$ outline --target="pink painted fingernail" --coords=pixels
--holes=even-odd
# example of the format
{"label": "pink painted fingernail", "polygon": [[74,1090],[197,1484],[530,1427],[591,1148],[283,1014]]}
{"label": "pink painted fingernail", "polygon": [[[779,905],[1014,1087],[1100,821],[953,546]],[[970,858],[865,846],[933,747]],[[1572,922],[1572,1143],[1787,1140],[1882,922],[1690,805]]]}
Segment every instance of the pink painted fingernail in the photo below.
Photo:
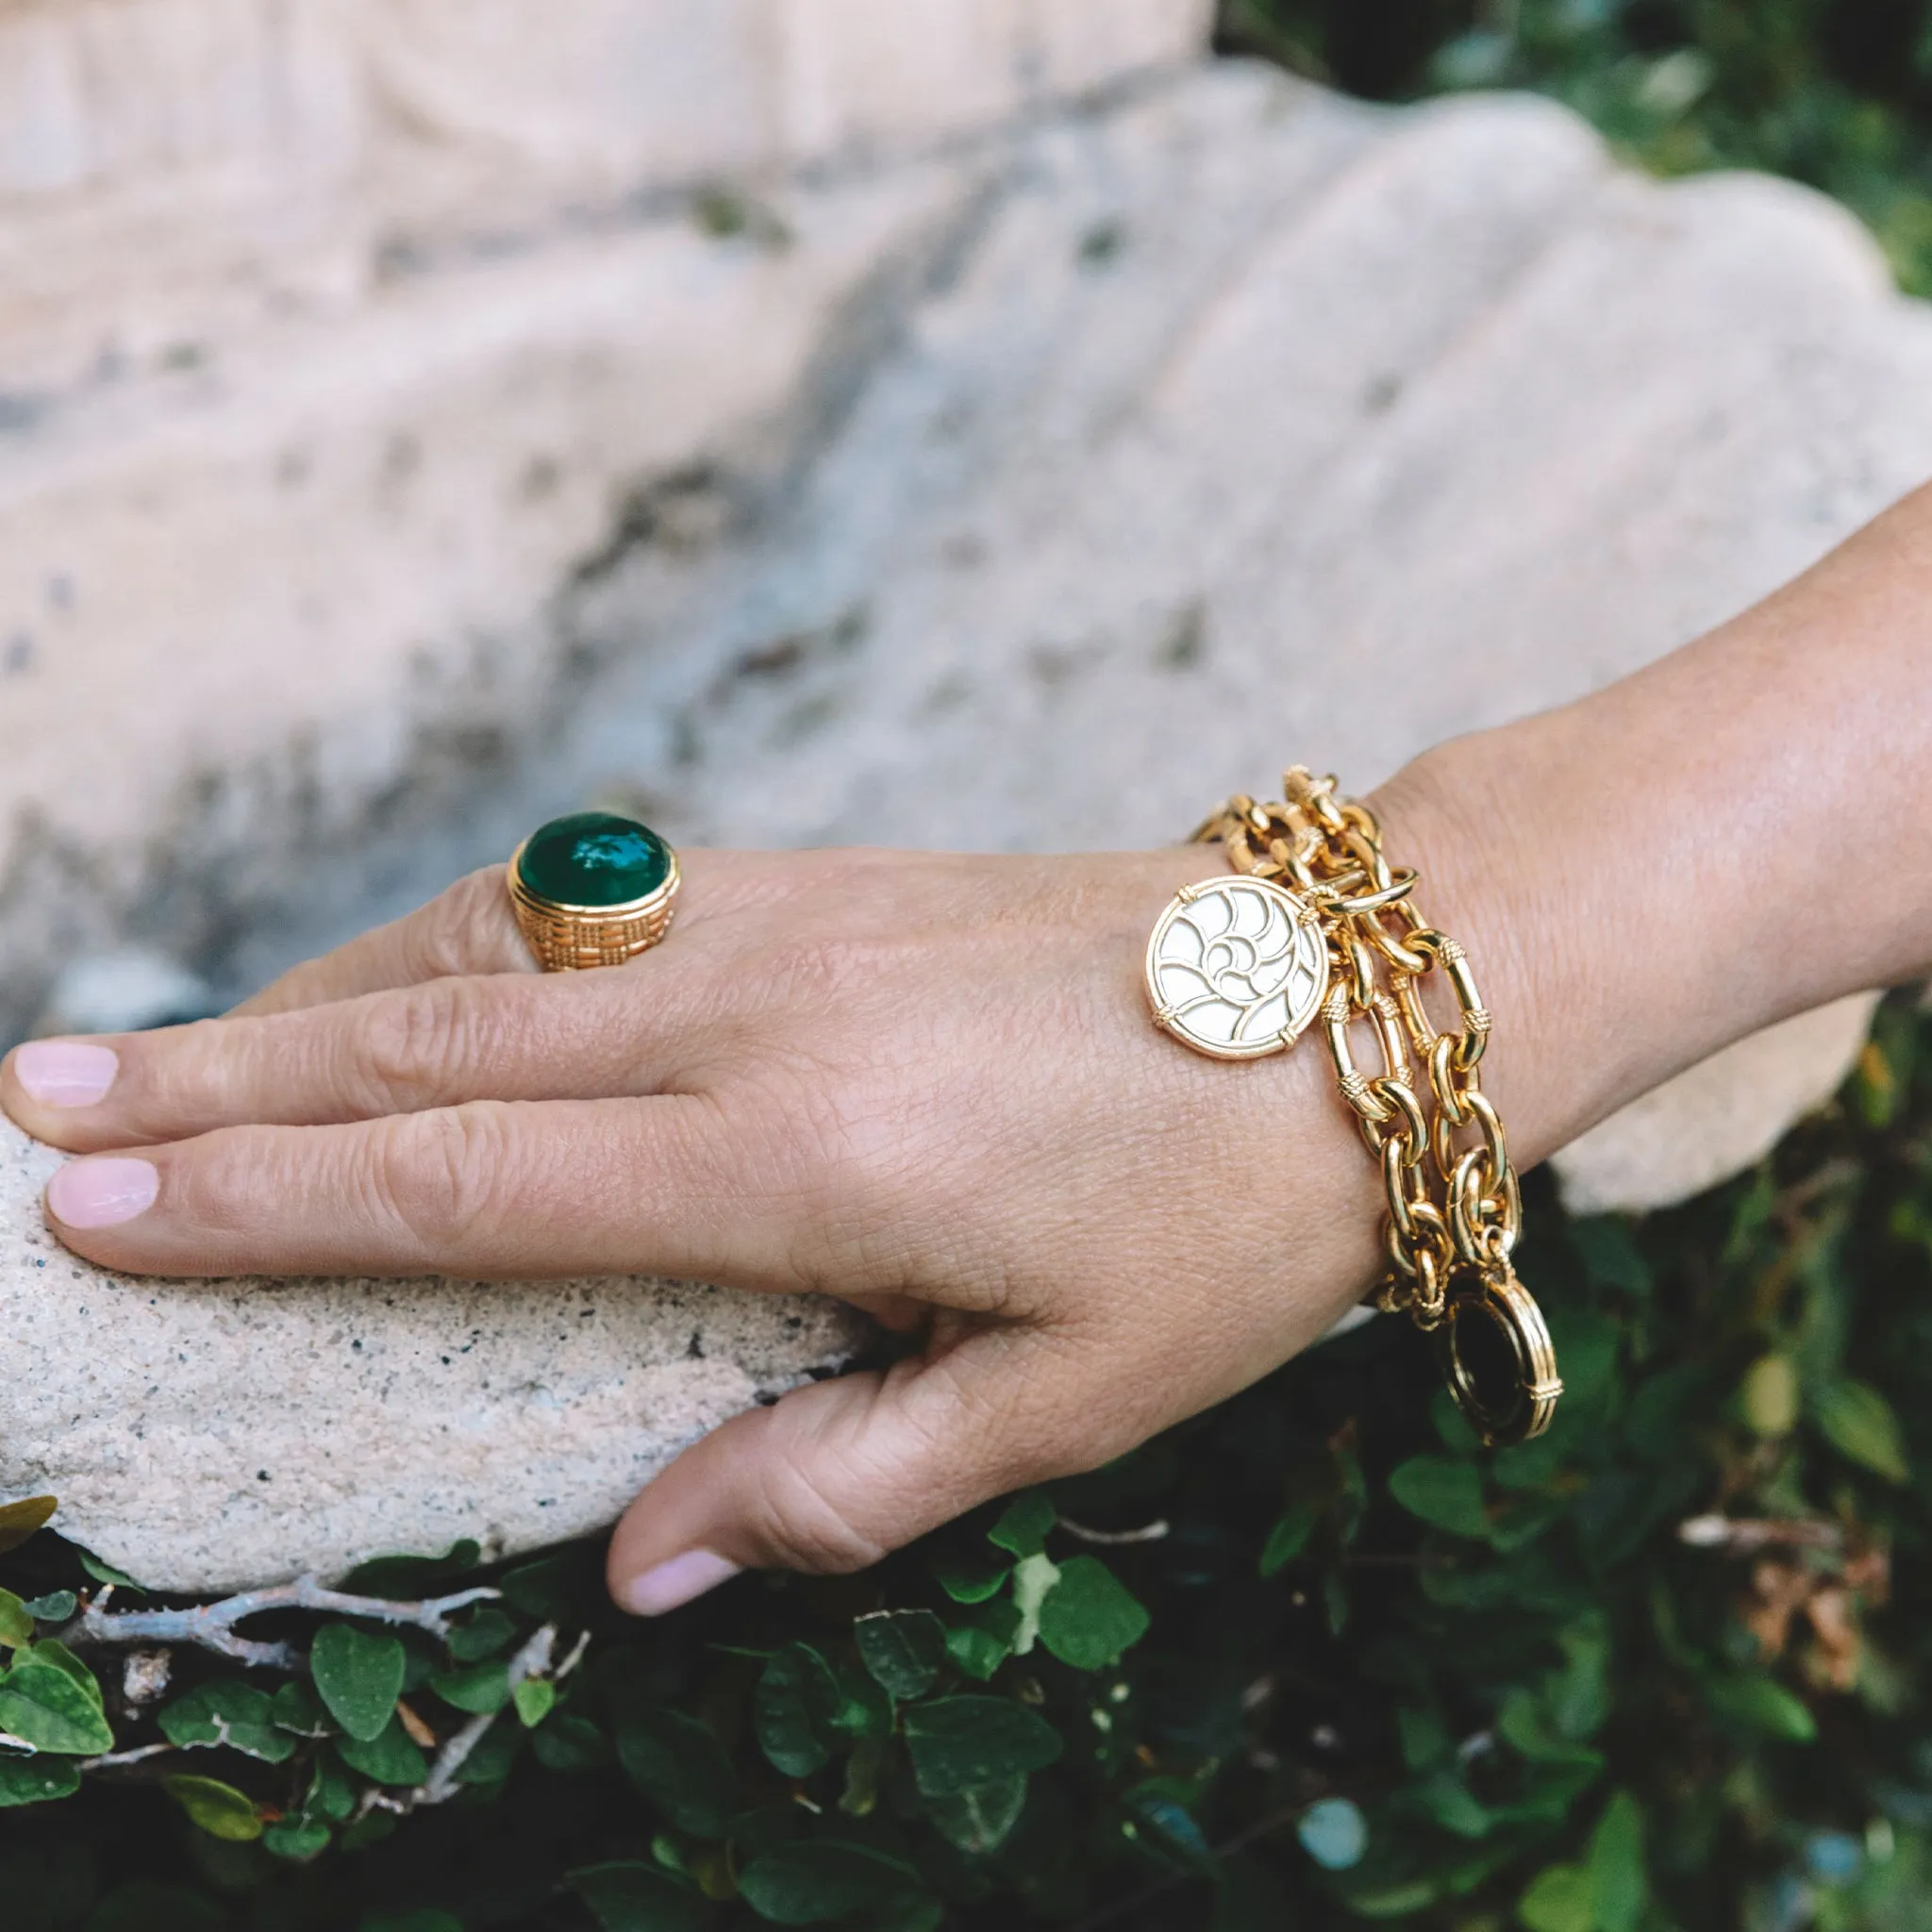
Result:
{"label": "pink painted fingernail", "polygon": [[619,1585],[617,1595],[621,1607],[635,1616],[658,1616],[696,1598],[741,1573],[742,1567],[707,1549],[689,1550]]}
{"label": "pink painted fingernail", "polygon": [[111,1048],[80,1041],[52,1040],[28,1042],[17,1049],[13,1067],[21,1087],[33,1101],[51,1108],[77,1108],[94,1105],[108,1093],[118,1073],[118,1056]]}
{"label": "pink painted fingernail", "polygon": [[73,1162],[56,1173],[46,1189],[46,1205],[53,1217],[64,1225],[78,1229],[105,1228],[133,1220],[153,1205],[158,1191],[158,1172],[154,1164],[137,1158],[100,1157]]}

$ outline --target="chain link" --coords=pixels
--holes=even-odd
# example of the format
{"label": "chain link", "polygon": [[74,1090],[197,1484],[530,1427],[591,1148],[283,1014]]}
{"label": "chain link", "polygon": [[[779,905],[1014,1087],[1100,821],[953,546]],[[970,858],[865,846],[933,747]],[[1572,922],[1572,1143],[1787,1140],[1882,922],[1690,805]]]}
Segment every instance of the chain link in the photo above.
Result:
{"label": "chain link", "polygon": [[[1480,1069],[1493,1024],[1462,945],[1425,923],[1413,901],[1417,874],[1388,863],[1379,824],[1368,806],[1336,797],[1336,781],[1297,766],[1285,773],[1281,802],[1233,796],[1196,830],[1197,841],[1221,841],[1233,867],[1298,892],[1314,908],[1328,947],[1331,977],[1319,1013],[1341,1093],[1380,1170],[1386,1201],[1382,1241],[1390,1267],[1374,1299],[1384,1310],[1406,1312],[1424,1333],[1442,1333],[1451,1389],[1491,1440],[1519,1440],[1546,1426],[1561,1387],[1541,1316],[1510,1268],[1522,1224],[1521,1191],[1502,1123],[1482,1088]],[[1455,1331],[1464,1305],[1480,1307],[1514,1348],[1523,1411],[1507,1423],[1474,1386],[1474,1373],[1459,1355]],[[1439,1028],[1429,1011],[1424,990],[1440,976],[1457,1009],[1454,1024]],[[1374,1040],[1378,1071],[1366,1073],[1357,1059],[1357,1033]],[[1426,1078],[1411,1079],[1412,1061]]]}

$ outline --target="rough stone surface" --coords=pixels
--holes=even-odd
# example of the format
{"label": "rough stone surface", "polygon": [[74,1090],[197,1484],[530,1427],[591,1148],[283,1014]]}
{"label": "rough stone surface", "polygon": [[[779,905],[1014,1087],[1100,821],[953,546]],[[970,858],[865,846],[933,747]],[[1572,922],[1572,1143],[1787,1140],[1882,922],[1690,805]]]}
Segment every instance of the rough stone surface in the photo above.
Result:
{"label": "rough stone surface", "polygon": [[1554,1162],[1566,1206],[1577,1213],[1641,1210],[1695,1194],[1755,1163],[1767,1154],[1789,1124],[1826,1103],[1840,1087],[1867,1037],[1878,994],[1856,994],[1743,1039],[1618,1112],[1557,1155]]}
{"label": "rough stone surface", "polygon": [[311,1570],[333,1574],[375,1553],[436,1551],[472,1536],[494,1556],[603,1528],[677,1449],[734,1413],[846,1361],[863,1338],[858,1320],[824,1299],[760,1296],[641,1277],[532,1284],[439,1281],[147,1281],[103,1273],[67,1254],[40,1228],[39,1193],[61,1158],[0,1121],[0,1324],[32,1349],[31,1369],[8,1378],[0,1409],[0,1497],[51,1491],[61,1499],[56,1527],[153,1587],[199,1591],[242,1587]]}
{"label": "rough stone surface", "polygon": [[[387,174],[350,106],[323,89],[287,127],[303,167],[236,192],[232,219],[131,244],[141,169],[0,230],[0,1034],[29,1022],[62,959],[123,938],[159,947],[229,991],[420,896],[564,808],[629,808],[682,842],[869,841],[1008,848],[1133,844],[1172,837],[1230,788],[1263,789],[1290,757],[1370,786],[1424,745],[1601,686],[1770,590],[1932,469],[1932,322],[1890,291],[1876,249],[1841,210],[1790,185],[1739,175],[1658,186],[1617,170],[1580,122],[1545,103],[1501,97],[1385,112],[1234,64],[1150,78],[1073,108],[1052,92],[924,118],[933,141],[851,139],[838,160],[691,201],[608,189],[655,169],[591,117],[519,185],[449,118],[413,121],[412,168]],[[594,1363],[556,1336],[572,1298],[550,1290],[130,1288],[35,1249],[37,1154],[15,1158],[0,1221],[17,1333],[61,1336],[0,1399],[7,1482],[63,1491],[75,1530],[157,1580],[228,1581],[484,1525],[510,1541],[603,1520],[708,1402],[691,1382],[737,1360],[710,1415],[842,1345],[682,1361],[689,1332],[640,1291]],[[1856,1032],[1842,1014],[1722,1057],[1563,1158],[1574,1199],[1643,1207],[1718,1176],[1707,1147],[1742,1161],[1828,1086]],[[530,108],[525,157],[549,141],[534,92],[489,105],[517,8],[472,8],[463,49],[425,3],[343,70],[448,78],[489,127]],[[431,1376],[310,1373],[307,1350],[362,1341],[417,1368],[478,1325],[497,1365],[468,1405]],[[291,1324],[278,1355],[253,1324],[270,1306]],[[567,45],[530,85],[572,86]],[[631,1433],[603,1436],[576,1418],[619,1411]],[[838,54],[890,82],[894,55]],[[1109,18],[1195,22],[1150,2]]]}

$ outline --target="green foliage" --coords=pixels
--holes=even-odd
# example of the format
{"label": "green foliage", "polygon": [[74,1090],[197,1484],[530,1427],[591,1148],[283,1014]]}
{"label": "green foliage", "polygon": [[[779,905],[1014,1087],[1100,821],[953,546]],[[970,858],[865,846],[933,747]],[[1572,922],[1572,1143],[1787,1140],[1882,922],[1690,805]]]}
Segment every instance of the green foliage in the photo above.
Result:
{"label": "green foliage", "polygon": [[372,1633],[347,1624],[330,1624],[318,1632],[310,1655],[310,1668],[315,1689],[331,1715],[352,1740],[366,1741],[377,1739],[389,1724],[404,1685],[408,1658],[401,1641],[392,1635]]}
{"label": "green foliage", "polygon": [[[169,1692],[150,1708],[119,1699],[119,1654],[60,1641],[95,1582],[78,1552],[42,1533],[7,1558],[0,1615],[0,1894],[24,1932],[460,1927],[462,1932],[741,1932],[761,1923],[914,1932],[1103,1922],[1129,1932],[1326,1932],[1374,1920],[1441,1932],[1679,1932],[1693,1926],[1915,1932],[1932,1890],[1932,1730],[1920,1688],[1931,1667],[1932,1503],[1912,1480],[1932,1444],[1932,1035],[1898,1006],[1843,1105],[1801,1129],[1760,1172],[1650,1223],[1568,1222],[1537,1179],[1520,1266],[1549,1309],[1570,1391],[1546,1439],[1486,1454],[1438,1391],[1426,1347],[1402,1324],[1371,1324],[1103,1471],[991,1506],[856,1579],[748,1578],[660,1621],[625,1620],[604,1599],[596,1549],[570,1547],[513,1567],[442,1635],[375,1620],[263,1619],[298,1662],[283,1678],[177,1643]],[[385,1558],[375,1579],[434,1591],[493,1579],[462,1550],[433,1559]]]}
{"label": "green foliage", "polygon": [[[1474,88],[1525,87],[1552,94],[1589,117],[1628,158],[1664,175],[1741,165],[1787,175],[1836,196],[1867,221],[1909,291],[1932,293],[1932,0],[1521,0],[1509,5],[1457,4],[1457,0],[1221,0],[1221,42],[1230,49],[1262,54],[1356,92],[1387,98]],[[1869,1124],[1883,1127],[1899,1100],[1880,1071],[1861,1078],[1851,1096]]]}

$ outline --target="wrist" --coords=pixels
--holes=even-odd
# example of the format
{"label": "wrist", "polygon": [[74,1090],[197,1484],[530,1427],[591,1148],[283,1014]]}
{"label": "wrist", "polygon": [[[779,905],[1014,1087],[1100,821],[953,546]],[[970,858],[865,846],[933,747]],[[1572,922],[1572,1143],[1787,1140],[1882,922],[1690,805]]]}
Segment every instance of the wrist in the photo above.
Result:
{"label": "wrist", "polygon": [[1713,1051],[1686,1022],[1705,1002],[1687,981],[1686,949],[1658,941],[1644,892],[1644,871],[1618,828],[1614,796],[1592,796],[1589,775],[1572,761],[1569,778],[1546,785],[1551,745],[1524,742],[1541,718],[1448,741],[1407,765],[1371,797],[1392,858],[1421,874],[1415,900],[1426,918],[1464,945],[1495,1026],[1482,1068],[1486,1090],[1506,1119],[1521,1166],[1533,1166],[1625,1103]]}

